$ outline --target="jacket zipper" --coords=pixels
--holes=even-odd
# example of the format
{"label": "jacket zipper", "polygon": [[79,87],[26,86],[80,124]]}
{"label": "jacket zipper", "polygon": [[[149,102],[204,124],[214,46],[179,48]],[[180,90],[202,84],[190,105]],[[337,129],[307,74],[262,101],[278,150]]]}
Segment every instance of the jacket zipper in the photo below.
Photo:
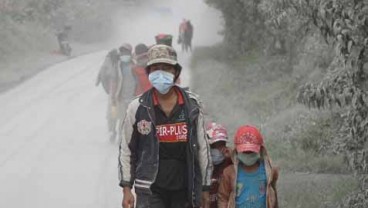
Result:
{"label": "jacket zipper", "polygon": [[[189,145],[191,150],[192,158],[192,184],[191,182],[192,186],[191,188],[192,196],[192,201],[191,203],[194,208],[195,206],[195,193],[194,186],[195,172],[194,157],[194,155],[192,145],[192,141],[190,141],[190,145]],[[193,135],[192,131],[193,132],[192,128],[191,126],[190,135],[191,136]]]}
{"label": "jacket zipper", "polygon": [[[192,144],[192,140],[191,139],[188,141],[190,141],[190,145],[189,145],[191,150],[192,156],[192,185],[191,189],[192,193],[192,202],[191,202],[193,207],[195,207],[195,203],[196,199],[194,187],[195,171],[195,163],[194,152],[192,146],[193,145],[193,147],[196,147],[196,145],[197,144]],[[191,118],[191,114],[196,110],[199,108],[195,108],[190,111],[188,115],[189,124],[190,126],[192,122]],[[190,137],[191,138],[192,138],[193,132],[193,128],[191,125],[190,129]]]}
{"label": "jacket zipper", "polygon": [[[195,169],[194,158],[194,154],[192,146],[192,142],[190,139],[190,147],[192,154],[192,176],[193,174],[192,183],[192,201],[191,203],[194,208],[195,206],[194,202],[196,198],[195,197],[194,185]],[[146,108],[149,118],[150,118],[154,128],[156,128],[156,126],[154,122],[150,113],[150,107],[142,104],[142,106]],[[155,181],[158,173],[159,159],[159,148],[158,146],[157,162],[157,166],[153,182]],[[194,111],[199,109],[200,108],[195,108],[191,110],[188,115],[189,125],[191,124],[191,115]],[[192,137],[193,133],[193,129],[191,126],[190,134],[190,138]],[[194,144],[193,146],[195,147],[196,145]]]}

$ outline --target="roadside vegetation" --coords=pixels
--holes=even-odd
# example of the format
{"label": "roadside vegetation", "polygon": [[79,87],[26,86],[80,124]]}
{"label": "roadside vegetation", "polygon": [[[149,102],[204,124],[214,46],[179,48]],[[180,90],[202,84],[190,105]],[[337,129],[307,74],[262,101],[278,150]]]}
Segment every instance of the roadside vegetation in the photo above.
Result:
{"label": "roadside vegetation", "polygon": [[[208,49],[200,49],[193,55],[208,58],[204,62],[199,58],[193,62],[194,73],[199,73],[214,81],[205,83],[215,83],[210,98],[204,98],[210,113],[221,114],[220,122],[229,122],[230,128],[235,128],[241,123],[249,122],[259,126],[266,135],[270,151],[274,156],[276,161],[285,171],[299,171],[311,173],[351,174],[359,181],[355,191],[331,207],[368,207],[367,183],[368,179],[368,104],[367,86],[368,52],[368,2],[361,0],[318,0],[314,1],[304,0],[264,0],[236,1],[206,0],[207,3],[221,11],[224,19],[224,43],[216,48]],[[320,203],[317,207],[326,207],[331,206],[316,198]],[[222,92],[228,92],[224,99],[217,98]],[[201,89],[210,87],[197,83],[196,87]],[[295,204],[294,207],[316,207],[305,205]],[[344,186],[337,190],[345,191],[349,189]],[[214,76],[216,69],[223,74]],[[206,72],[206,65],[210,67],[211,73]],[[212,112],[219,108],[222,112]],[[210,107],[217,104],[220,108]],[[230,81],[221,82],[222,78]],[[321,192],[317,190],[310,194]]]}
{"label": "roadside vegetation", "polygon": [[[260,127],[264,135],[268,150],[274,162],[281,170],[281,176],[279,184],[280,207],[298,207],[302,208],[319,207],[340,203],[341,199],[359,188],[357,180],[345,162],[345,157],[332,150],[331,144],[338,128],[341,124],[338,109],[336,112],[311,110],[307,107],[297,103],[296,96],[298,92],[298,84],[295,76],[301,75],[297,73],[284,72],[288,64],[284,62],[284,56],[266,56],[262,52],[255,50],[249,53],[230,60],[225,58],[227,53],[223,49],[223,44],[212,47],[198,48],[193,52],[192,77],[198,77],[192,80],[193,90],[200,95],[206,109],[207,118],[224,124],[229,129],[231,141],[237,127],[244,124],[252,124]],[[309,73],[316,73],[312,67]]]}

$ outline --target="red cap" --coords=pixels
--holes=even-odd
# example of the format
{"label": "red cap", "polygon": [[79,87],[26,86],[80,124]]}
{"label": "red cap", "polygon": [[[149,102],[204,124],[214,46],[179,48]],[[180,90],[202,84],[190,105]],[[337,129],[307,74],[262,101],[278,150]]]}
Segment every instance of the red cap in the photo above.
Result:
{"label": "red cap", "polygon": [[259,153],[261,148],[264,145],[262,136],[257,128],[252,126],[246,125],[245,126],[241,126],[237,131],[234,140],[234,142],[237,152],[254,152]]}

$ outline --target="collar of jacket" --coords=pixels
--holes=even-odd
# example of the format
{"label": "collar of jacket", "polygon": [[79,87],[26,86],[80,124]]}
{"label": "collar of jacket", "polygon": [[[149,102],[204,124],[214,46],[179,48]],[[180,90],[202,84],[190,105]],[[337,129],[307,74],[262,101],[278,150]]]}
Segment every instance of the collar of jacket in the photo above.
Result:
{"label": "collar of jacket", "polygon": [[[195,95],[188,90],[189,89],[182,88],[176,85],[177,86],[173,86],[178,89],[182,95],[184,100],[184,105],[186,109],[187,107],[188,113],[188,115],[191,122],[197,118],[200,112],[200,103],[196,95]],[[153,100],[154,88],[152,88],[146,92],[140,97],[139,101],[141,105],[147,108],[151,112],[151,116],[153,116],[153,123],[155,119],[153,111],[154,105]]]}

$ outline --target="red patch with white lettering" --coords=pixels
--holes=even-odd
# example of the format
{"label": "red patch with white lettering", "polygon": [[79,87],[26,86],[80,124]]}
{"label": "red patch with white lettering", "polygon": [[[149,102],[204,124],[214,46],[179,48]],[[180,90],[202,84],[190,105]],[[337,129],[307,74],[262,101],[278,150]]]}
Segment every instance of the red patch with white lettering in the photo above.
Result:
{"label": "red patch with white lettering", "polygon": [[180,123],[179,123],[160,125],[156,126],[157,134],[157,136],[160,142],[170,143],[179,142],[187,142],[188,140],[188,135],[187,137],[188,131],[187,124],[184,122]]}

